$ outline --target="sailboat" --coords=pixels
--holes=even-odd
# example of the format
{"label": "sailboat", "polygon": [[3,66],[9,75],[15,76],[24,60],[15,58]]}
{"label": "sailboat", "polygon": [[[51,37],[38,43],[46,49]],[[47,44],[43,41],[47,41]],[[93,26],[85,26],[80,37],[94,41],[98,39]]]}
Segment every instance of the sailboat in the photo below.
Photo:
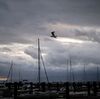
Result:
{"label": "sailboat", "polygon": [[44,68],[44,69],[47,81],[48,84],[49,82],[49,81],[47,73],[44,62],[40,47],[40,40],[38,37],[38,83],[37,81],[38,86],[36,87],[38,87],[38,91],[31,93],[33,94],[29,94],[22,96],[18,96],[17,99],[34,99],[32,98],[37,99],[54,99],[58,97],[58,94],[51,91],[47,91],[45,90],[44,92],[42,88],[45,88],[46,86],[45,81],[43,84],[41,81],[41,60]]}
{"label": "sailboat", "polygon": [[13,62],[12,60],[11,64],[7,77],[6,84],[8,81],[12,83],[13,79]]}
{"label": "sailboat", "polygon": [[44,69],[47,82],[49,83],[49,81],[47,73],[45,66],[45,65],[42,54],[40,46],[40,39],[38,37],[38,83],[40,86],[41,82],[41,65],[40,67],[41,60],[44,68]]}

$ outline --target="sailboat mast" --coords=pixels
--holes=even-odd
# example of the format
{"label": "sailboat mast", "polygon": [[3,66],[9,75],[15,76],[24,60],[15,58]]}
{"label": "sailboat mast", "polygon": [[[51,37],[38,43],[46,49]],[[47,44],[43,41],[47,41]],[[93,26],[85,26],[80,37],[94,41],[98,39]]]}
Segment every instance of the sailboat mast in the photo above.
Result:
{"label": "sailboat mast", "polygon": [[40,85],[40,41],[38,37],[38,82]]}
{"label": "sailboat mast", "polygon": [[67,81],[69,81],[69,63],[67,59]]}
{"label": "sailboat mast", "polygon": [[13,78],[13,62],[12,60],[11,67],[11,83],[13,80],[12,81]]}
{"label": "sailboat mast", "polygon": [[[12,83],[12,75],[13,75],[13,61],[11,62],[11,65],[7,76],[7,79],[6,82],[9,80],[9,77]],[[10,77],[11,77],[11,78]]]}
{"label": "sailboat mast", "polygon": [[71,81],[74,82],[75,81],[74,74],[72,67],[72,61],[70,56],[70,83]]}
{"label": "sailboat mast", "polygon": [[70,67],[70,82],[71,82],[73,78],[72,71],[72,65],[71,56],[70,58],[70,65],[69,63]]}
{"label": "sailboat mast", "polygon": [[97,64],[97,83],[99,80],[99,68]]}
{"label": "sailboat mast", "polygon": [[21,76],[20,78],[21,75],[19,70],[19,83],[21,80]]}
{"label": "sailboat mast", "polygon": [[85,67],[86,67],[84,63],[84,71],[83,77],[85,78],[83,78],[85,83],[86,80],[86,68]]}

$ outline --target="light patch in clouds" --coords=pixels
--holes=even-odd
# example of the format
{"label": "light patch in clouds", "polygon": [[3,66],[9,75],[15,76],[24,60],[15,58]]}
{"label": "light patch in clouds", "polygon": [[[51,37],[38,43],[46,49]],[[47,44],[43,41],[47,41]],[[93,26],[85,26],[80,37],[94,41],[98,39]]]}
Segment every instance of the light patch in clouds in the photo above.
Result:
{"label": "light patch in clouds", "polygon": [[6,81],[8,79],[5,77],[0,77],[0,81]]}
{"label": "light patch in clouds", "polygon": [[100,43],[100,39],[99,41],[100,37],[100,30],[99,26],[89,26],[77,25],[71,24],[59,23],[59,22],[54,24],[50,23],[46,24],[45,27],[48,27],[46,28],[50,31],[51,30],[55,30],[56,31],[56,35],[59,37],[67,37],[75,39],[86,40],[84,41],[89,40],[95,42],[96,42]]}
{"label": "light patch in clouds", "polygon": [[[24,50],[28,47],[32,45],[30,44],[21,44],[17,43],[13,43],[9,45],[0,45],[0,50],[1,50],[3,51],[0,51],[0,55],[6,57],[4,58],[9,57],[8,60],[9,61],[14,60],[12,61],[20,60],[18,61],[23,61],[28,60],[29,61],[33,59],[28,55],[25,53],[24,54]],[[0,58],[3,59],[3,57]],[[4,50],[1,49],[6,49]]]}
{"label": "light patch in clouds", "polygon": [[67,38],[62,37],[58,37],[58,38],[54,40],[58,41],[64,43],[64,44],[69,43],[69,44],[72,43],[80,44],[84,43],[84,41],[75,39]]}
{"label": "light patch in clouds", "polygon": [[50,23],[46,26],[59,30],[62,29],[66,30],[64,29],[73,29],[71,30],[76,29],[80,29],[81,31],[81,29],[89,31],[90,30],[95,30],[100,32],[100,30],[99,26],[91,26],[81,25],[73,24],[69,24],[65,23],[67,24],[63,23],[56,22],[55,24]]}

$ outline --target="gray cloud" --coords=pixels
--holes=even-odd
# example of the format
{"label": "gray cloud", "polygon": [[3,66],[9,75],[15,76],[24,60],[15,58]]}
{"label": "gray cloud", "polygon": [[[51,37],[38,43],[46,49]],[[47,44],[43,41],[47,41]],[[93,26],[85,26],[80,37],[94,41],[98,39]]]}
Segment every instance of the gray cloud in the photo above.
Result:
{"label": "gray cloud", "polygon": [[[99,27],[100,25],[100,21],[98,21],[100,17],[99,8],[100,10],[100,0],[89,0],[85,1],[81,0],[30,0],[0,0],[0,46],[1,44],[0,51],[0,60],[3,62],[8,62],[11,60],[9,59],[14,59],[16,66],[14,66],[16,70],[16,75],[18,75],[18,70],[19,65],[23,67],[22,72],[23,70],[23,76],[25,75],[26,79],[27,78],[33,79],[30,75],[30,73],[36,74],[37,66],[37,43],[36,39],[39,37],[41,41],[41,49],[42,53],[47,54],[43,56],[49,76],[52,80],[56,79],[56,78],[60,80],[64,77],[65,80],[67,78],[63,75],[67,74],[65,68],[67,64],[67,60],[71,57],[73,66],[73,68],[77,70],[80,65],[81,69],[80,71],[79,69],[79,73],[81,72],[83,64],[87,64],[87,67],[89,67],[88,73],[89,72],[91,76],[91,73],[96,75],[95,70],[94,72],[92,67],[94,67],[100,64],[99,60],[100,58],[99,54],[100,44],[100,31]],[[52,31],[55,30],[58,37],[60,37],[78,39],[79,39],[86,43],[80,44],[73,43],[65,44],[65,45],[62,43],[53,39],[54,38],[50,38],[50,32]],[[13,53],[14,54],[14,48],[10,48],[7,45],[12,45],[13,43],[17,43],[26,45],[26,43],[29,44],[34,44],[24,49],[22,49],[15,51],[16,54],[17,51],[21,51],[21,53],[17,53],[17,55],[12,55],[11,57],[11,53]],[[1,75],[6,74],[6,73],[8,69],[7,67],[8,63],[4,64],[0,63],[2,65],[0,68],[2,71]],[[23,57],[20,54],[22,53],[27,56],[27,59]],[[2,46],[6,44],[6,46],[7,47]],[[35,75],[34,78],[36,80]],[[17,45],[16,48],[18,47]],[[4,53],[9,53],[7,54]]]}
{"label": "gray cloud", "polygon": [[[96,26],[100,25],[99,21],[98,21],[100,16],[99,11],[99,1],[97,0],[93,0],[83,1],[75,0],[77,1],[61,0],[63,1],[57,0],[42,0],[44,1],[36,0],[32,0],[26,1],[20,0],[11,0],[7,1],[1,0],[1,2],[0,4],[2,5],[0,11],[0,37],[1,43],[16,42],[21,42],[21,43],[25,42],[30,42],[30,38],[31,40],[34,35],[49,35],[47,34],[53,30],[51,29],[50,31],[49,27],[45,27],[45,25],[51,24],[60,23],[76,25],[89,26]],[[63,34],[69,34],[69,33],[65,31]]]}
{"label": "gray cloud", "polygon": [[3,52],[8,52],[12,50],[7,47],[2,47],[4,48],[0,48],[0,51]]}

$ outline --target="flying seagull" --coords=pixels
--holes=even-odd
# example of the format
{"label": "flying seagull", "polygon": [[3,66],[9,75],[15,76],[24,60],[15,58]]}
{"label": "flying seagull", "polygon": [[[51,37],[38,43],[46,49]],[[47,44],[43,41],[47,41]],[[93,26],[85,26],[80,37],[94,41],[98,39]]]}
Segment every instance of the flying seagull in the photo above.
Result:
{"label": "flying seagull", "polygon": [[55,31],[51,32],[51,37],[52,37],[56,38],[58,36],[55,35]]}

